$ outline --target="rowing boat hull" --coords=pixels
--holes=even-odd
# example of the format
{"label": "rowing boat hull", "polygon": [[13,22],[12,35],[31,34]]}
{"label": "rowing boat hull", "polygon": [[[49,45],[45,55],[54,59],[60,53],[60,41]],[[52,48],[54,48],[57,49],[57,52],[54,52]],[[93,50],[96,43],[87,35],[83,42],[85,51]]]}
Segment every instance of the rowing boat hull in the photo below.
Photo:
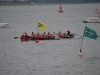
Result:
{"label": "rowing boat hull", "polygon": [[74,34],[73,36],[65,37],[59,37],[47,38],[40,38],[28,36],[29,37],[23,37],[22,35],[21,39],[20,37],[21,41],[28,41],[33,40],[33,41],[38,39],[39,40],[54,40],[65,39],[69,39],[74,38]]}

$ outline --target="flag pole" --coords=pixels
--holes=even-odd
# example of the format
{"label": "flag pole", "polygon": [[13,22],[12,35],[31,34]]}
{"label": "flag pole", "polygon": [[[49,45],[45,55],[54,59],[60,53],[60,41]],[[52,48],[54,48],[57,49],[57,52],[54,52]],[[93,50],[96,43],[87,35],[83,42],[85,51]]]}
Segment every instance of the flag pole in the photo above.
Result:
{"label": "flag pole", "polygon": [[82,48],[83,36],[82,38],[80,50],[80,52],[82,52],[81,48]]}
{"label": "flag pole", "polygon": [[[37,38],[36,36],[35,43],[39,43],[38,37]],[[37,28],[37,34],[35,35],[38,35],[38,25]]]}
{"label": "flag pole", "polygon": [[80,52],[78,52],[78,56],[82,57],[83,55],[81,48],[82,48],[83,36],[82,38],[80,50]]}
{"label": "flag pole", "polygon": [[37,38],[38,32],[38,25],[37,28],[37,32],[36,36],[35,43],[39,43],[38,36]]}
{"label": "flag pole", "polygon": [[37,34],[38,32],[38,26],[37,28]]}
{"label": "flag pole", "polygon": [[[38,32],[38,24],[37,26],[37,34]],[[39,24],[39,21],[38,22]]]}

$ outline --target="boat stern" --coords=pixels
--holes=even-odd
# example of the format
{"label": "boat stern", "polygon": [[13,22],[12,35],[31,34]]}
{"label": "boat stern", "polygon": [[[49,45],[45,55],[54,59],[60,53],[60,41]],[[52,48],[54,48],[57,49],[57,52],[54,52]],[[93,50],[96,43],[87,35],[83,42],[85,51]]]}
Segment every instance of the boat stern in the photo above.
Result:
{"label": "boat stern", "polygon": [[8,24],[9,23],[0,23],[0,28],[5,28]]}
{"label": "boat stern", "polygon": [[88,23],[87,19],[83,19],[83,23]]}

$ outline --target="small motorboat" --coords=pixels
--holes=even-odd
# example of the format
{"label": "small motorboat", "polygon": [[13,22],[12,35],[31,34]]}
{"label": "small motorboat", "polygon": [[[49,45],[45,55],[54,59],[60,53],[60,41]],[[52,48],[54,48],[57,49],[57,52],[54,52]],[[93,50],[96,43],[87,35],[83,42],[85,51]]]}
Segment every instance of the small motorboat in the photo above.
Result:
{"label": "small motorboat", "polygon": [[83,23],[100,23],[100,17],[96,16],[95,17],[89,18],[87,18],[83,19]]}
{"label": "small motorboat", "polygon": [[83,23],[100,23],[100,18],[96,17],[91,17],[93,18],[87,18],[83,19]]}
{"label": "small motorboat", "polygon": [[0,28],[5,28],[8,24],[9,23],[0,23]]}

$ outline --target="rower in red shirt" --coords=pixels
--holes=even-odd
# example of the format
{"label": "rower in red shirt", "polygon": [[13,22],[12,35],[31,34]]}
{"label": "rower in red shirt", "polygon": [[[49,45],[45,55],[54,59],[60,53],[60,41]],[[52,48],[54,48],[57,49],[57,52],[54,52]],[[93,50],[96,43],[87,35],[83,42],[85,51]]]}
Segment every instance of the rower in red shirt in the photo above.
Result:
{"label": "rower in red shirt", "polygon": [[32,32],[31,36],[31,40],[34,40],[36,36],[37,35]]}
{"label": "rower in red shirt", "polygon": [[32,32],[31,36],[34,37],[34,33]]}
{"label": "rower in red shirt", "polygon": [[27,41],[29,36],[28,35],[26,32],[24,32],[25,36],[25,41]]}
{"label": "rower in red shirt", "polygon": [[24,31],[25,36],[27,36],[29,35],[25,32]]}

